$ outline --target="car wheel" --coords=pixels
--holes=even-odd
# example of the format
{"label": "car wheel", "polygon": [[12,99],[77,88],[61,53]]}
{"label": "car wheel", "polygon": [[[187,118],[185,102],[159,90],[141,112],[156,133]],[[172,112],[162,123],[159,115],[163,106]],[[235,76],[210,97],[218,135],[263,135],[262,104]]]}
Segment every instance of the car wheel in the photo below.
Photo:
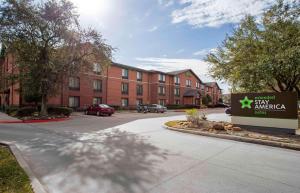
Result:
{"label": "car wheel", "polygon": [[88,115],[88,111],[84,111],[84,114],[87,115]]}
{"label": "car wheel", "polygon": [[98,116],[100,116],[100,112],[98,110],[96,114]]}
{"label": "car wheel", "polygon": [[108,116],[112,116],[112,114],[108,114]]}

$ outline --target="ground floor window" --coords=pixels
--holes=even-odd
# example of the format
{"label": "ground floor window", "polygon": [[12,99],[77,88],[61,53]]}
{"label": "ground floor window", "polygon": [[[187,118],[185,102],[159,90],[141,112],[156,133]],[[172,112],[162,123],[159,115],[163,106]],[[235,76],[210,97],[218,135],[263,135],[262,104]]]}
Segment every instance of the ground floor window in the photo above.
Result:
{"label": "ground floor window", "polygon": [[176,101],[175,99],[175,104],[178,105],[180,105],[180,100],[178,98]]}
{"label": "ground floor window", "polygon": [[123,98],[122,100],[121,98],[121,103],[122,107],[127,107],[128,105],[128,98]]}
{"label": "ground floor window", "polygon": [[137,99],[136,101],[136,105],[142,105],[143,104],[143,100],[141,99]]}
{"label": "ground floor window", "polygon": [[80,97],[78,96],[70,96],[69,99],[69,107],[74,108],[81,106],[80,105]]}
{"label": "ground floor window", "polygon": [[102,104],[102,98],[100,97],[94,97],[93,99],[93,103],[94,105],[97,104]]}
{"label": "ground floor window", "polygon": [[159,105],[165,106],[166,104],[166,100],[165,99],[161,99],[158,101]]}

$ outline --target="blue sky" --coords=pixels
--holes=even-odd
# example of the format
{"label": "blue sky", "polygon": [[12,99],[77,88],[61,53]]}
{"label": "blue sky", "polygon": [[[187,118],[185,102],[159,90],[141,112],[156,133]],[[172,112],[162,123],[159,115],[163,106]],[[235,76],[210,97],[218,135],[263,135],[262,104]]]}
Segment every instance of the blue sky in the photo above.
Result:
{"label": "blue sky", "polygon": [[[208,52],[214,50],[224,39],[244,16],[246,14],[251,14],[259,18],[263,10],[274,4],[275,0],[72,0],[78,8],[81,22],[84,26],[90,26],[96,28],[101,32],[108,43],[117,49],[114,55],[114,61],[128,65],[136,66],[147,69],[153,69],[165,71],[178,70],[186,68],[191,68],[198,74],[203,81],[213,81],[208,72],[209,66],[203,59]],[[222,81],[218,81],[226,93],[229,89],[229,85]]]}

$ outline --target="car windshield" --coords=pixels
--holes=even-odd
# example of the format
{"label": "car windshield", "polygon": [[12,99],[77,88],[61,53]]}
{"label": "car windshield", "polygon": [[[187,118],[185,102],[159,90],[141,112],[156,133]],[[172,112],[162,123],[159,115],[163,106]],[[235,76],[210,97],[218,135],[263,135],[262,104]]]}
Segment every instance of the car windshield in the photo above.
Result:
{"label": "car windshield", "polygon": [[105,104],[100,104],[99,107],[104,108],[109,108],[109,106]]}

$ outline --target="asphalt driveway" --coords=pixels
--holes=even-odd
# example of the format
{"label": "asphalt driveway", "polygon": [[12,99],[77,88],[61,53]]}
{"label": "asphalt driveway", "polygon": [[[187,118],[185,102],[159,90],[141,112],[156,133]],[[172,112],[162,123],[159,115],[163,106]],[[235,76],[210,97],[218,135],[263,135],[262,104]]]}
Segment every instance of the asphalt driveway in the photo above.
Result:
{"label": "asphalt driveway", "polygon": [[[143,117],[146,119],[138,119],[134,114],[124,115],[116,115],[112,120],[116,120],[112,123],[103,123],[107,121],[99,121],[98,117],[87,117],[79,115],[70,121],[62,123],[31,125],[27,124],[19,125],[0,125],[0,140],[15,141],[29,165],[50,193],[99,193],[103,192],[116,193],[141,193],[145,192],[162,193],[208,193],[221,192],[236,193],[252,192],[263,193],[267,192],[274,193],[300,192],[300,153],[296,151],[232,141],[198,136],[170,131],[160,127],[166,121],[176,119],[184,119],[185,115],[178,115],[171,117]],[[104,129],[107,125],[112,128]],[[104,116],[103,120],[109,119]]]}

